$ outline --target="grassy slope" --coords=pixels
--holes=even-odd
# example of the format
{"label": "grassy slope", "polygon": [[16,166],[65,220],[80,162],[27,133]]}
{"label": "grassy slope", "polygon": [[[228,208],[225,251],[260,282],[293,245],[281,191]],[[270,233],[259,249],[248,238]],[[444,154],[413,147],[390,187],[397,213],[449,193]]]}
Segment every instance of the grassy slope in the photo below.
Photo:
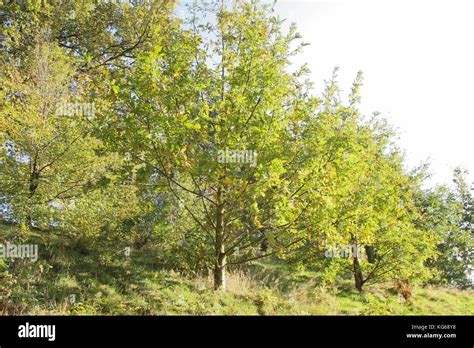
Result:
{"label": "grassy slope", "polygon": [[[375,285],[367,288],[364,294],[359,294],[351,288],[349,281],[337,288],[328,290],[314,285],[310,274],[303,277],[281,277],[277,267],[257,264],[253,271],[236,272],[228,276],[228,293],[212,291],[210,277],[187,277],[169,270],[160,269],[154,264],[153,249],[139,253],[128,259],[123,257],[107,258],[99,254],[79,252],[67,246],[60,246],[57,241],[40,247],[40,260],[35,263],[28,261],[16,261],[15,269],[8,274],[0,272],[0,304],[7,305],[7,314],[66,314],[79,315],[83,314],[102,315],[134,314],[147,315],[213,315],[418,315],[474,315],[474,290],[463,291],[445,288],[415,288],[412,303],[407,303],[392,291],[390,284]],[[13,231],[13,226],[0,225],[0,242],[5,242]],[[71,303],[71,296],[75,297],[75,304]]]}

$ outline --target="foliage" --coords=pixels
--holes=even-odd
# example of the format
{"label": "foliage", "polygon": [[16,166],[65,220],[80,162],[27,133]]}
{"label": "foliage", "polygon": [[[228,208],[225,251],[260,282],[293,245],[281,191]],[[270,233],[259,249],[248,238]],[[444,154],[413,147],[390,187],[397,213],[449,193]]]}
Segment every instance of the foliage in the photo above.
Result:
{"label": "foliage", "polygon": [[[6,313],[43,312],[76,315],[99,314],[332,314],[379,314],[418,313],[416,291],[428,282],[468,288],[473,255],[474,200],[465,173],[459,169],[454,172],[455,188],[424,189],[424,169],[408,170],[391,126],[377,114],[369,117],[359,110],[363,75],[358,72],[349,94],[341,97],[336,68],[321,94],[313,89],[307,65],[297,67],[291,62],[306,46],[293,24],[287,30],[271,5],[252,1],[190,3],[182,19],[175,14],[174,1],[150,1],[138,6],[114,1],[3,1],[0,46],[0,203],[1,213],[0,242],[37,243],[41,250],[39,261],[0,259],[0,310]],[[398,303],[393,296],[358,294],[390,283],[399,284],[412,303]],[[345,258],[327,256],[329,245],[350,245],[360,252]],[[209,287],[229,289],[213,292]],[[349,290],[351,281],[358,292]],[[70,295],[81,298],[71,303]]]}
{"label": "foliage", "polygon": [[438,237],[437,247],[439,254],[439,258],[428,260],[428,264],[438,275],[431,282],[466,287],[473,284],[468,273],[473,268],[473,253],[474,247],[472,223],[472,197],[461,171],[457,169],[454,174],[455,189],[444,186],[439,186],[434,189],[420,192],[417,203],[421,209],[423,216],[418,223],[423,228],[434,232]]}

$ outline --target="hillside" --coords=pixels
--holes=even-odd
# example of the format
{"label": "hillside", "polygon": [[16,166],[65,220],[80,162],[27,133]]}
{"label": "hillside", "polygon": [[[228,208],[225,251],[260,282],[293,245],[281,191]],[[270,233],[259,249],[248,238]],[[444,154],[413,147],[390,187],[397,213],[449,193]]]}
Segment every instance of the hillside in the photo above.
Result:
{"label": "hillside", "polygon": [[[4,314],[63,315],[474,315],[474,291],[437,287],[413,288],[413,297],[407,302],[396,292],[390,283],[368,286],[361,295],[354,289],[351,279],[341,279],[337,286],[323,287],[316,284],[317,274],[308,271],[289,274],[284,265],[271,263],[254,263],[245,269],[235,270],[229,274],[227,292],[212,290],[212,277],[181,274],[156,263],[153,248],[131,253],[130,258],[119,257],[109,258],[92,250],[75,250],[65,243],[58,247],[59,240],[51,232],[45,244],[44,231],[40,234],[32,233],[24,243],[38,243],[40,252],[39,261],[17,260],[14,265],[10,264],[10,273],[3,267],[0,274],[0,307]],[[14,226],[0,224],[0,242],[5,243],[11,236]],[[55,251],[51,252],[52,245]]]}

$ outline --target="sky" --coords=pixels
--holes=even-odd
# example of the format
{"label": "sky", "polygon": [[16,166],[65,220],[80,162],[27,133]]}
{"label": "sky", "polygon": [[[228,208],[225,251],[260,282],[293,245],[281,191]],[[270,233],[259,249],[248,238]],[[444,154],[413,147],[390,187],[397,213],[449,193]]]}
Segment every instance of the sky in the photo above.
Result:
{"label": "sky", "polygon": [[301,1],[279,0],[275,12],[289,24],[294,21],[305,42],[310,43],[295,61],[295,65],[308,62],[317,93],[322,91],[325,79],[329,79],[335,66],[339,66],[339,80],[343,93],[348,93],[358,70],[362,70],[364,74],[364,85],[361,92],[362,103],[360,108],[366,115],[378,110],[399,132],[399,144],[406,154],[407,166],[414,167],[429,159],[432,176],[427,186],[444,183],[451,184],[453,168],[460,166],[470,171],[469,181],[474,180],[474,1],[466,0],[441,1],[437,0],[353,0]]}

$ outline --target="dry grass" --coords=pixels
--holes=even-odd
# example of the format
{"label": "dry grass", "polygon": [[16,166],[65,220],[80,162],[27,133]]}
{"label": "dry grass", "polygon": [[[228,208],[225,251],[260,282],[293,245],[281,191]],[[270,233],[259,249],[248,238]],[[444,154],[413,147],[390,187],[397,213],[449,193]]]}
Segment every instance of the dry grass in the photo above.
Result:
{"label": "dry grass", "polygon": [[262,287],[254,278],[252,278],[251,274],[243,271],[237,271],[227,274],[227,289],[229,292],[238,296],[247,296]]}

